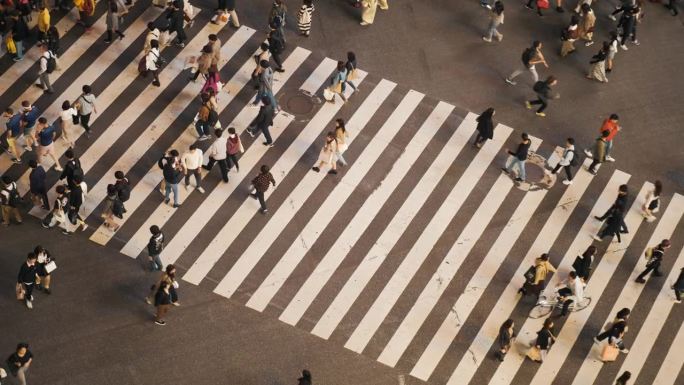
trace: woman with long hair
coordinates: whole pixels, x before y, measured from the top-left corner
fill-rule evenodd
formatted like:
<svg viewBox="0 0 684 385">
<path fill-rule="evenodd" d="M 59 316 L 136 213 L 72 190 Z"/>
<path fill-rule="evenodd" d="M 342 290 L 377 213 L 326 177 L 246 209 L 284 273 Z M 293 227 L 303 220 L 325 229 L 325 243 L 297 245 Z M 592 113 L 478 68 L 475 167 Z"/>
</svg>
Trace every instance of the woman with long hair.
<svg viewBox="0 0 684 385">
<path fill-rule="evenodd" d="M 488 139 L 493 139 L 493 135 L 494 127 L 492 118 L 495 113 L 495 109 L 491 107 L 483 112 L 476 120 L 478 124 L 477 125 L 476 129 L 478 133 L 473 144 L 476 148 L 481 148 Z"/>
</svg>

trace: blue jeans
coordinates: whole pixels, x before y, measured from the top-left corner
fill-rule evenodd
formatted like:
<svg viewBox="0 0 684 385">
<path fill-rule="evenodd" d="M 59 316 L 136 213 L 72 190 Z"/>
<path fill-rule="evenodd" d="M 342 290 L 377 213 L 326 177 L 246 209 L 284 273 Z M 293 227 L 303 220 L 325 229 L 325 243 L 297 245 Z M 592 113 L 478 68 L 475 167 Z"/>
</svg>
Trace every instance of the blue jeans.
<svg viewBox="0 0 684 385">
<path fill-rule="evenodd" d="M 179 201 L 178 200 L 179 196 L 178 183 L 173 184 L 168 182 L 166 182 L 165 191 L 165 200 L 169 200 L 171 191 L 173 191 L 174 199 L 174 205 L 179 205 Z"/>
<path fill-rule="evenodd" d="M 610 141 L 606 141 L 605 156 L 608 157 L 612 148 L 613 144 L 613 142 L 611 139 Z"/>
<path fill-rule="evenodd" d="M 510 159 L 510 160 L 506 166 L 506 169 L 510 172 L 511 172 L 514 165 L 516 165 L 518 169 L 518 177 L 524 181 L 526 178 L 525 165 L 525 161 L 521 160 L 514 156 L 513 155 Z"/>
<path fill-rule="evenodd" d="M 150 260 L 150 266 L 152 271 L 159 270 L 163 270 L 163 265 L 159 254 L 155 255 L 151 255 L 149 256 Z"/>
<path fill-rule="evenodd" d="M 198 120 L 195 125 L 196 130 L 198 133 L 200 137 L 209 135 L 210 131 L 209 123 L 201 120 Z"/>
<path fill-rule="evenodd" d="M 275 109 L 279 108 L 278 107 L 277 102 L 272 92 L 268 90 L 264 90 L 263 92 L 257 92 L 254 102 L 254 104 L 258 104 L 261 101 L 262 97 L 266 96 L 270 99 L 271 105 Z"/>
<path fill-rule="evenodd" d="M 16 52 L 16 56 L 18 59 L 22 59 L 23 57 L 23 42 L 18 40 L 15 41 Z"/>
</svg>

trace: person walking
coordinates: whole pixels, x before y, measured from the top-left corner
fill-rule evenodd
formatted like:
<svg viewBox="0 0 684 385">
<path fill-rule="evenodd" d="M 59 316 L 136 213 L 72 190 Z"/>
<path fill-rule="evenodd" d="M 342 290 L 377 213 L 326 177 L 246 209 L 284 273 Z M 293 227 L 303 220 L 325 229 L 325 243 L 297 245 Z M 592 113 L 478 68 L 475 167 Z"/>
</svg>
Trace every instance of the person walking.
<svg viewBox="0 0 684 385">
<path fill-rule="evenodd" d="M 619 124 L 619 116 L 613 113 L 606 119 L 604 121 L 599 131 L 601 133 L 608 130 L 608 135 L 605 140 L 605 161 L 612 162 L 616 160 L 610 156 L 610 152 L 613 146 L 613 141 L 618 132 L 622 130 L 622 128 Z M 589 157 L 592 157 L 593 155 L 589 150 L 585 150 L 585 154 Z"/>
<path fill-rule="evenodd" d="M 639 43 L 636 37 L 637 17 L 641 10 L 639 6 L 635 4 L 634 6 L 627 9 L 625 9 L 619 22 L 618 27 L 622 29 L 621 46 L 622 50 L 628 50 L 626 45 L 627 39 L 631 37 L 633 44 L 638 46 Z"/>
<path fill-rule="evenodd" d="M 607 138 L 611 133 L 608 130 L 602 131 L 601 136 L 596 139 L 594 146 L 591 153 L 593 161 L 588 168 L 588 172 L 593 175 L 597 175 L 596 166 L 602 163 L 606 160 L 606 144 Z"/>
<path fill-rule="evenodd" d="M 186 192 L 189 188 L 191 175 L 195 177 L 196 188 L 200 193 L 204 193 L 205 191 L 201 186 L 201 168 L 203 161 L 203 154 L 202 150 L 198 148 L 196 144 L 191 144 L 188 151 L 185 152 L 181 157 L 181 162 L 185 176 L 185 186 Z"/>
<path fill-rule="evenodd" d="M 18 296 L 17 295 L 18 300 L 23 300 L 28 309 L 33 309 L 33 296 L 32 294 L 37 276 L 37 257 L 35 253 L 29 252 L 26 260 L 20 267 L 17 280 Z"/>
<path fill-rule="evenodd" d="M 26 373 L 33 361 L 33 356 L 29 349 L 29 345 L 26 343 L 19 343 L 16 348 L 15 352 L 7 359 L 7 365 L 8 363 L 10 373 L 18 379 L 20 385 L 27 385 L 26 377 Z"/>
<path fill-rule="evenodd" d="M 95 0 L 82 0 L 78 2 L 77 6 L 79 13 L 79 19 L 77 23 L 81 25 L 85 28 L 86 32 L 90 32 L 92 29 L 92 25 L 93 23 L 92 18 L 95 12 Z"/>
<path fill-rule="evenodd" d="M 284 38 L 284 28 L 286 24 L 287 8 L 283 0 L 274 0 L 269 15 L 268 24 L 274 26 L 279 31 L 280 35 Z"/>
<path fill-rule="evenodd" d="M 498 333 L 497 340 L 499 349 L 495 353 L 496 358 L 503 363 L 505 356 L 510 349 L 514 340 L 516 336 L 514 329 L 515 325 L 513 319 L 507 319 L 501 326 Z"/>
<path fill-rule="evenodd" d="M 59 120 L 62 137 L 69 146 L 69 148 L 73 148 L 75 146 L 75 142 L 72 138 L 73 133 L 74 121 L 78 119 L 78 112 L 71 104 L 67 99 L 62 104 L 62 109 Z"/>
<path fill-rule="evenodd" d="M 46 41 L 48 32 L 50 25 L 51 20 L 47 2 L 42 2 L 44 3 L 40 4 L 38 18 L 37 22 L 38 34 L 38 42 L 42 44 Z"/>
<path fill-rule="evenodd" d="M 666 250 L 670 248 L 671 244 L 669 239 L 663 239 L 657 246 L 647 249 L 645 254 L 647 261 L 646 270 L 639 274 L 635 280 L 635 282 L 640 283 L 646 283 L 644 277 L 650 273 L 652 273 L 651 276 L 659 277 L 663 275 L 662 274 L 659 268 L 662 262 L 663 257 Z"/>
<path fill-rule="evenodd" d="M 37 130 L 37 139 L 39 146 L 37 153 L 37 159 L 38 163 L 42 163 L 44 156 L 50 156 L 54 163 L 55 171 L 62 172 L 63 170 L 59 163 L 59 158 L 56 156 L 54 148 L 54 141 L 57 135 L 55 124 L 49 125 L 45 117 L 41 117 L 38 119 Z"/>
<path fill-rule="evenodd" d="M 579 38 L 579 18 L 577 15 L 573 15 L 570 22 L 569 26 L 562 31 L 561 38 L 562 43 L 560 51 L 560 56 L 564 57 L 576 51 L 574 46 L 574 42 Z"/>
<path fill-rule="evenodd" d="M 363 8 L 362 12 L 360 25 L 367 26 L 373 24 L 376 13 L 378 7 L 383 10 L 387 10 L 389 9 L 387 0 L 362 0 L 361 4 Z"/>
<path fill-rule="evenodd" d="M 516 182 L 524 182 L 526 178 L 525 163 L 527 159 L 529 150 L 531 143 L 528 134 L 523 132 L 521 135 L 521 140 L 515 152 L 508 149 L 506 151 L 510 157 L 506 165 L 502 169 L 505 173 L 510 174 L 514 165 L 518 168 L 518 173 L 515 179 Z"/>
<path fill-rule="evenodd" d="M 618 51 L 619 42 L 618 35 L 616 31 L 611 31 L 610 34 L 609 47 L 608 54 L 606 60 L 605 68 L 606 73 L 610 73 L 612 70 L 615 56 Z"/>
<path fill-rule="evenodd" d="M 87 186 L 80 175 L 75 175 L 73 181 L 74 185 L 69 188 L 69 194 L 67 214 L 68 223 L 67 222 L 65 228 L 62 232 L 66 235 L 70 235 L 80 227 L 83 232 L 89 227 L 80 216 L 79 212 L 87 193 Z M 72 230 L 70 224 L 75 226 Z"/>
<path fill-rule="evenodd" d="M 271 31 L 269 33 L 267 38 L 268 46 L 269 51 L 273 59 L 277 66 L 275 70 L 277 72 L 284 72 L 281 55 L 285 48 L 285 41 L 282 32 L 278 29 L 276 25 L 271 24 L 270 27 Z"/>
<path fill-rule="evenodd" d="M 37 106 L 33 105 L 25 99 L 22 103 L 22 109 L 23 111 L 22 118 L 24 121 L 23 129 L 24 127 L 24 136 L 25 142 L 24 149 L 27 151 L 32 151 L 32 147 L 37 145 L 35 137 L 35 126 L 41 114 L 40 110 Z"/>
<path fill-rule="evenodd" d="M 623 308 L 618 311 L 614 320 L 608 324 L 607 324 L 602 333 L 600 333 L 593 338 L 594 343 L 598 344 L 605 339 L 610 337 L 617 338 L 628 330 L 627 323 L 631 312 L 629 308 Z"/>
<path fill-rule="evenodd" d="M 56 268 L 55 259 L 48 250 L 39 245 L 34 248 L 34 253 L 37 257 L 36 264 L 36 279 L 35 283 L 38 290 L 43 292 L 49 296 L 52 292 L 50 288 L 51 284 L 51 272 Z"/>
<path fill-rule="evenodd" d="M 107 194 L 105 198 L 103 211 L 101 216 L 104 221 L 104 227 L 113 232 L 117 232 L 120 226 L 116 222 L 115 217 L 122 218 L 125 211 L 123 204 L 119 198 L 117 189 L 114 184 L 109 184 L 107 187 Z"/>
<path fill-rule="evenodd" d="M 338 161 L 344 166 L 348 165 L 346 161 L 343 156 L 343 153 L 348 149 L 347 139 L 350 137 L 346 130 L 344 119 L 338 118 L 335 123 L 335 134 L 337 145 L 337 151 L 335 155 L 337 161 Z"/>
<path fill-rule="evenodd" d="M 262 68 L 260 63 L 264 60 L 268 62 L 270 55 L 269 46 L 267 42 L 263 42 L 260 46 L 260 52 L 254 55 L 255 64 L 255 68 L 251 75 L 251 79 L 253 83 L 255 89 L 259 90 L 259 77 L 263 68 Z"/>
<path fill-rule="evenodd" d="M 533 90 L 537 95 L 537 99 L 533 100 L 527 101 L 525 103 L 527 109 L 532 109 L 532 105 L 540 105 L 535 114 L 540 117 L 545 117 L 546 115 L 544 111 L 548 106 L 549 99 L 554 98 L 558 98 L 558 96 L 553 96 L 550 94 L 551 88 L 557 84 L 557 79 L 553 76 L 549 76 L 546 80 L 538 81 L 533 85 Z"/>
<path fill-rule="evenodd" d="M 21 197 L 18 190 L 16 182 L 8 175 L 4 175 L 0 178 L 2 181 L 2 189 L 0 192 L 0 208 L 2 212 L 3 224 L 5 226 L 9 226 L 11 222 L 12 216 L 18 225 L 24 223 L 18 208 L 21 202 Z"/>
<path fill-rule="evenodd" d="M 211 66 L 218 66 L 221 60 L 221 42 L 216 34 L 210 34 L 208 37 L 208 41 L 207 46 L 211 47 L 211 52 L 212 56 L 211 61 Z"/>
<path fill-rule="evenodd" d="M 268 128 L 273 125 L 273 118 L 275 114 L 274 110 L 268 97 L 264 96 L 262 99 L 262 105 L 257 116 L 247 129 L 247 132 L 253 139 L 259 131 L 263 132 L 264 138 L 267 140 L 262 144 L 273 148 L 273 141 Z"/>
<path fill-rule="evenodd" d="M 549 272 L 557 272 L 553 265 L 549 261 L 549 255 L 545 253 L 540 256 L 541 257 L 536 258 L 533 266 L 525 274 L 526 281 L 523 286 L 518 291 L 518 293 L 523 295 L 532 294 L 538 297 L 544 289 L 547 276 Z"/>
<path fill-rule="evenodd" d="M 260 100 L 261 100 L 265 97 L 270 100 L 270 105 L 277 111 L 279 108 L 273 92 L 273 80 L 274 76 L 272 68 L 270 67 L 270 63 L 266 60 L 262 60 L 260 63 L 260 68 L 258 80 L 258 91 L 252 104 L 254 107 L 258 106 Z"/>
<path fill-rule="evenodd" d="M 84 174 L 83 170 L 81 167 L 80 160 L 76 158 L 75 154 L 72 148 L 65 151 L 65 156 L 67 160 L 60 176 L 58 180 L 62 180 L 66 179 L 68 187 L 71 188 L 76 186 L 75 177 L 80 177 L 82 181 Z"/>
<path fill-rule="evenodd" d="M 482 147 L 487 140 L 493 139 L 494 125 L 493 121 L 493 117 L 495 114 L 495 109 L 491 107 L 482 112 L 476 119 L 477 123 L 476 129 L 477 133 L 475 140 L 472 145 L 479 149 Z"/>
<path fill-rule="evenodd" d="M 503 35 L 496 29 L 504 23 L 504 6 L 501 1 L 497 0 L 494 5 L 490 12 L 489 17 L 489 23 L 488 28 L 486 34 L 481 38 L 488 43 L 492 42 L 492 38 L 495 37 L 499 42 L 503 39 Z"/>
<path fill-rule="evenodd" d="M 165 186 L 164 203 L 169 205 L 170 199 L 170 195 L 173 190 L 174 199 L 173 208 L 177 208 L 180 206 L 179 199 L 179 192 L 178 185 L 183 178 L 182 165 L 180 164 L 179 153 L 175 149 L 171 149 L 168 157 L 164 157 L 158 161 L 158 166 L 162 169 Z"/>
<path fill-rule="evenodd" d="M 162 283 L 166 283 L 168 285 L 171 304 L 175 306 L 180 306 L 180 302 L 178 300 L 178 296 L 177 289 L 179 285 L 175 278 L 176 276 L 176 267 L 172 264 L 168 264 L 159 279 L 156 283 L 152 285 L 150 293 L 144 300 L 149 304 L 153 304 L 152 303 L 158 290 Z"/>
<path fill-rule="evenodd" d="M 595 245 L 590 245 L 585 251 L 584 253 L 576 257 L 575 261 L 573 262 L 572 267 L 577 275 L 584 283 L 588 282 L 589 277 L 591 272 L 592 259 L 595 257 L 597 249 Z"/>
<path fill-rule="evenodd" d="M 585 40 L 585 46 L 590 46 L 594 43 L 593 38 L 594 28 L 595 30 L 596 17 L 589 3 L 582 3 L 580 7 L 579 39 Z"/>
<path fill-rule="evenodd" d="M 303 0 L 303 4 L 300 8 L 298 15 L 298 27 L 301 35 L 309 38 L 311 28 L 312 16 L 315 9 L 313 4 L 313 0 Z"/>
<path fill-rule="evenodd" d="M 251 183 L 251 190 L 250 196 L 255 199 L 259 201 L 261 207 L 259 211 L 263 214 L 268 213 L 264 195 L 268 188 L 271 183 L 275 188 L 276 184 L 275 180 L 270 172 L 270 168 L 266 165 L 262 165 L 260 168 L 260 174 L 254 178 Z"/>
<path fill-rule="evenodd" d="M 573 138 L 567 138 L 565 146 L 561 158 L 556 166 L 553 168 L 552 173 L 554 175 L 559 171 L 562 166 L 566 174 L 566 179 L 561 182 L 566 185 L 571 185 L 573 182 L 572 167 L 577 165 L 576 153 L 574 144 L 575 142 Z"/>
<path fill-rule="evenodd" d="M 210 131 L 213 125 L 215 125 L 218 120 L 218 114 L 212 107 L 208 102 L 203 102 L 197 114 L 196 118 L 195 127 L 198 134 L 198 141 L 203 141 L 211 138 Z"/>
<path fill-rule="evenodd" d="M 54 90 L 51 84 L 49 77 L 52 72 L 56 69 L 56 60 L 53 53 L 48 48 L 47 44 L 39 44 L 41 54 L 39 58 L 39 81 L 34 85 L 37 87 L 42 89 L 45 93 L 49 94 L 53 94 Z"/>
<path fill-rule="evenodd" d="M 29 177 L 29 188 L 34 205 L 41 204 L 44 210 L 50 210 L 49 199 L 48 201 L 46 182 L 46 171 L 36 160 L 32 159 L 29 162 L 29 166 L 31 170 Z"/>
<path fill-rule="evenodd" d="M 336 136 L 334 132 L 328 132 L 325 139 L 325 143 L 320 152 L 318 160 L 312 168 L 313 171 L 318 172 L 320 171 L 320 168 L 327 165 L 331 167 L 327 174 L 337 174 L 336 167 L 336 162 L 335 155 L 338 150 L 337 145 Z"/>
<path fill-rule="evenodd" d="M 8 108 L 3 112 L 3 117 L 7 118 L 6 125 L 6 140 L 8 149 L 11 154 L 11 161 L 16 164 L 21 164 L 21 154 L 16 143 L 23 134 L 23 129 L 25 125 L 25 121 L 23 119 L 23 115 L 20 111 L 15 114 L 13 108 Z"/>
<path fill-rule="evenodd" d="M 84 85 L 82 88 L 82 94 L 78 97 L 74 103 L 74 106 L 77 108 L 79 117 L 80 124 L 84 129 L 87 137 L 89 137 L 91 133 L 90 125 L 89 124 L 92 113 L 97 113 L 97 109 L 95 104 L 96 100 L 96 96 L 92 93 L 92 89 L 90 85 Z"/>
<path fill-rule="evenodd" d="M 25 20 L 20 16 L 16 9 L 11 15 L 11 29 L 9 33 L 9 37 L 14 43 L 16 51 L 15 56 L 13 59 L 16 63 L 17 62 L 23 59 L 24 51 L 24 41 L 29 37 L 30 31 L 28 26 Z"/>
<path fill-rule="evenodd" d="M 184 24 L 185 17 L 183 9 L 183 4 L 181 0 L 174 0 L 172 3 L 169 14 L 167 15 L 168 23 L 168 30 L 171 32 L 176 32 L 176 40 L 175 45 L 181 48 L 185 47 L 185 40 L 187 40 L 187 36 L 183 28 Z"/>
<path fill-rule="evenodd" d="M 116 170 L 114 175 L 116 180 L 114 185 L 116 189 L 117 196 L 122 203 L 124 203 L 130 199 L 131 191 L 131 186 L 130 182 L 123 172 L 119 170 Z"/>
<path fill-rule="evenodd" d="M 553 343 L 555 342 L 555 337 L 552 332 L 554 324 L 550 317 L 545 319 L 543 324 L 542 329 L 537 332 L 537 337 L 533 347 L 527 352 L 527 357 L 538 363 L 542 363 L 548 353 L 548 351 Z"/>
<path fill-rule="evenodd" d="M 607 236 L 614 236 L 617 238 L 617 242 L 620 243 L 621 241 L 620 233 L 622 232 L 626 233 L 628 230 L 620 231 L 624 224 L 624 210 L 623 206 L 618 204 L 613 207 L 609 217 L 608 218 L 603 227 L 599 232 L 598 235 L 594 235 L 593 238 L 597 241 L 602 241 L 603 238 Z"/>
<path fill-rule="evenodd" d="M 147 22 L 147 32 L 143 48 L 143 52 L 144 56 L 148 56 L 147 55 L 151 49 L 151 41 L 153 40 L 160 41 L 161 32 L 154 22 Z"/>
<path fill-rule="evenodd" d="M 679 275 L 675 282 L 671 287 L 674 291 L 675 295 L 675 303 L 681 303 L 682 301 L 681 297 L 683 292 L 684 292 L 684 268 L 682 268 Z"/>
<path fill-rule="evenodd" d="M 170 285 L 166 282 L 162 281 L 159 286 L 155 294 L 154 301 L 154 306 L 156 307 L 155 320 L 155 324 L 162 326 L 166 325 L 164 318 L 168 311 L 171 305 Z"/>
<path fill-rule="evenodd" d="M 229 169 L 235 166 L 237 172 L 239 172 L 238 154 L 244 153 L 244 149 L 241 141 L 239 135 L 237 135 L 234 127 L 228 127 L 227 148 L 227 160 Z"/>
<path fill-rule="evenodd" d="M 145 76 L 147 73 L 151 73 L 153 77 L 152 85 L 160 88 L 160 83 L 158 75 L 162 61 L 160 57 L 159 44 L 159 40 L 153 40 L 149 43 L 151 48 L 145 57 Z"/>
<path fill-rule="evenodd" d="M 162 270 L 163 266 L 160 256 L 161 252 L 163 251 L 165 239 L 164 235 L 160 229 L 157 225 L 152 225 L 150 228 L 151 237 L 150 238 L 147 245 L 148 257 L 150 263 L 150 267 L 151 271 Z"/>
<path fill-rule="evenodd" d="M 207 166 L 202 166 L 205 170 L 209 171 L 213 168 L 214 164 L 218 163 L 223 181 L 228 184 L 229 180 L 228 173 L 229 169 L 227 161 L 227 136 L 223 136 L 223 131 L 218 129 L 215 130 L 216 140 L 212 144 L 207 152 L 209 159 Z"/>
<path fill-rule="evenodd" d="M 653 222 L 657 218 L 654 214 L 659 211 L 660 201 L 660 197 L 662 193 L 662 183 L 659 179 L 654 182 L 654 188 L 648 191 L 643 204 L 642 209 L 642 217 L 649 222 Z"/>
<path fill-rule="evenodd" d="M 51 212 L 46 215 L 41 222 L 41 227 L 48 229 L 52 228 L 58 225 L 64 225 L 66 228 L 67 216 L 67 212 L 69 207 L 68 202 L 68 195 L 66 187 L 63 185 L 58 185 L 55 189 L 57 195 Z"/>
<path fill-rule="evenodd" d="M 589 72 L 585 78 L 598 80 L 600 82 L 605 83 L 609 82 L 606 73 L 606 65 L 605 65 L 610 49 L 610 42 L 603 42 L 602 46 L 598 53 L 593 56 L 590 62 L 592 65 Z"/>
<path fill-rule="evenodd" d="M 627 184 L 623 184 L 618 187 L 618 194 L 614 202 L 605 213 L 601 216 L 594 216 L 594 220 L 595 219 L 599 221 L 603 221 L 610 216 L 615 207 L 619 206 L 623 208 L 627 207 L 627 203 L 629 196 L 628 197 L 629 188 Z"/>
<path fill-rule="evenodd" d="M 325 98 L 327 102 L 334 104 L 335 102 L 335 94 L 339 95 L 345 104 L 348 101 L 344 95 L 347 72 L 346 67 L 344 62 L 338 61 L 336 70 L 331 77 L 329 86 L 327 90 L 333 95 L 329 98 Z"/>
<path fill-rule="evenodd" d="M 672 16 L 677 16 L 678 14 L 679 13 L 677 4 L 678 0 L 669 0 L 667 4 L 664 4 L 665 7 L 671 12 Z"/>
<path fill-rule="evenodd" d="M 127 11 L 124 5 L 120 3 L 116 0 L 109 0 L 107 6 L 106 24 L 107 28 L 107 36 L 104 41 L 107 45 L 113 41 L 113 35 L 115 32 L 121 41 L 125 36 L 120 30 L 119 22 Z"/>
<path fill-rule="evenodd" d="M 345 66 L 347 71 L 347 75 L 345 80 L 345 84 L 348 84 L 355 92 L 359 90 L 359 86 L 352 82 L 357 79 L 357 62 L 355 53 L 350 50 L 347 54 L 347 60 Z"/>
</svg>

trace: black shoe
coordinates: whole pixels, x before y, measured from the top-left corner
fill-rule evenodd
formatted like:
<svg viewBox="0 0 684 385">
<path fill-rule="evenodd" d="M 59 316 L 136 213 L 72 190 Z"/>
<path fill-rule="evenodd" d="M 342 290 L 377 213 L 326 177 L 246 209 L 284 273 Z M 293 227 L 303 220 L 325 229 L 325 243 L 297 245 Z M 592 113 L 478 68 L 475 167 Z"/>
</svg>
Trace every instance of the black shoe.
<svg viewBox="0 0 684 385">
<path fill-rule="evenodd" d="M 336 175 L 337 173 L 337 171 L 332 169 L 328 171 L 328 174 Z"/>
<path fill-rule="evenodd" d="M 525 7 L 530 10 L 533 10 L 533 7 L 527 4 L 526 3 Z"/>
<path fill-rule="evenodd" d="M 635 282 L 643 284 L 647 282 L 642 278 L 637 278 L 635 281 Z"/>
<path fill-rule="evenodd" d="M 157 87 L 160 87 L 160 82 L 158 81 L 153 81 L 152 84 L 153 85 Z"/>
<path fill-rule="evenodd" d="M 263 142 L 263 145 L 269 147 L 274 147 L 274 144 L 272 143 L 267 142 Z"/>
<path fill-rule="evenodd" d="M 602 218 L 598 216 L 594 216 L 594 219 L 599 221 L 603 221 L 603 218 Z"/>
<path fill-rule="evenodd" d="M 556 11 L 560 13 L 561 13 L 565 12 L 563 8 L 559 6 L 557 8 L 556 6 Z"/>
<path fill-rule="evenodd" d="M 312 170 L 316 172 L 319 172 L 320 171 L 319 167 L 312 167 Z"/>
<path fill-rule="evenodd" d="M 266 215 L 268 213 L 268 209 L 260 209 L 261 214 Z"/>
<path fill-rule="evenodd" d="M 517 182 L 523 182 L 523 179 L 519 177 L 516 177 L 515 180 Z"/>
<path fill-rule="evenodd" d="M 278 68 L 274 71 L 282 73 L 283 72 L 284 72 L 286 71 L 282 68 Z"/>
<path fill-rule="evenodd" d="M 507 174 L 509 174 L 509 172 L 507 168 L 503 167 L 501 167 L 501 170 Z"/>
</svg>

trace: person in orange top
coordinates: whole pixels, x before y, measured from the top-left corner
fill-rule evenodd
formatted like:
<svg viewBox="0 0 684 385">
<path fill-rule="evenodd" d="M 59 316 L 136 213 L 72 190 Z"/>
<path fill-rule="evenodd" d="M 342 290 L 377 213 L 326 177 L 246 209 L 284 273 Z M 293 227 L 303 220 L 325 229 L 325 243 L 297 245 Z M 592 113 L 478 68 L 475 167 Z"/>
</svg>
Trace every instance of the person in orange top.
<svg viewBox="0 0 684 385">
<path fill-rule="evenodd" d="M 608 136 L 604 139 L 606 143 L 605 156 L 605 160 L 609 162 L 613 162 L 616 160 L 609 155 L 612 148 L 614 138 L 621 129 L 619 125 L 619 118 L 617 114 L 611 114 L 609 118 L 604 121 L 600 129 L 600 132 L 607 131 L 609 132 Z M 586 156 L 590 158 L 592 157 L 592 153 L 587 149 L 584 150 Z"/>
</svg>

